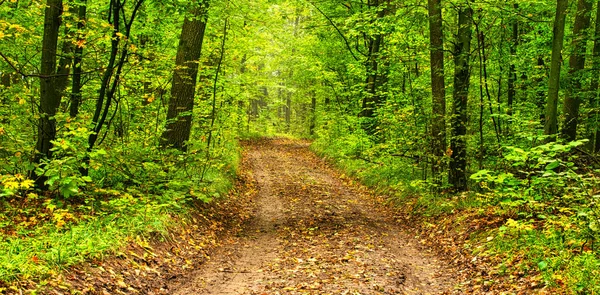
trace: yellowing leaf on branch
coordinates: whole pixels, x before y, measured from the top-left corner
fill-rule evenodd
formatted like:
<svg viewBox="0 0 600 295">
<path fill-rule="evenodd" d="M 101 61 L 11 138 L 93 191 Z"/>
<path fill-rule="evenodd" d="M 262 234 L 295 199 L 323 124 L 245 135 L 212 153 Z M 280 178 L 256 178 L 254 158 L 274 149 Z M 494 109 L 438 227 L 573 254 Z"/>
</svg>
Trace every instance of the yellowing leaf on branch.
<svg viewBox="0 0 600 295">
<path fill-rule="evenodd" d="M 84 48 L 86 43 L 87 42 L 83 39 L 82 39 L 80 41 L 79 39 L 76 43 L 76 46 L 79 48 Z"/>
</svg>

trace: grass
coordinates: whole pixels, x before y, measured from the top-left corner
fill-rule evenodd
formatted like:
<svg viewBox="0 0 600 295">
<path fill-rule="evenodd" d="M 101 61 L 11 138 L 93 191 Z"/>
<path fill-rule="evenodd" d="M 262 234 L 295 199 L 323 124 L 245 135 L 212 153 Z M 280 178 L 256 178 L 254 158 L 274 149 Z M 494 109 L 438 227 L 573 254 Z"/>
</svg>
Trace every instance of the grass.
<svg viewBox="0 0 600 295">
<path fill-rule="evenodd" d="M 108 213 L 84 221 L 57 226 L 57 222 L 46 222 L 27 230 L 22 230 L 15 236 L 3 236 L 0 245 L 0 280 L 7 282 L 15 280 L 42 279 L 57 275 L 62 269 L 88 260 L 99 259 L 110 254 L 130 242 L 138 235 L 146 235 L 153 232 L 164 233 L 171 222 L 171 214 L 177 214 L 174 208 L 160 204 L 146 197 L 136 198 L 130 196 L 112 199 L 111 204 L 122 204 L 104 208 Z"/>
</svg>

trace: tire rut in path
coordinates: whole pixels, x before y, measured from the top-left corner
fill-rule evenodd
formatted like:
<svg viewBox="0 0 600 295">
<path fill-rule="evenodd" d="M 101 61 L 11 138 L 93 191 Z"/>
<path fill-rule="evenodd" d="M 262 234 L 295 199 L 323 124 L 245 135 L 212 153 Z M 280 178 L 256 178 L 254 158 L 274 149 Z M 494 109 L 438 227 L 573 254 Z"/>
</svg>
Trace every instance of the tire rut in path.
<svg viewBox="0 0 600 295">
<path fill-rule="evenodd" d="M 448 269 L 433 254 L 419 248 L 415 239 L 407 235 L 396 222 L 388 209 L 380 205 L 365 189 L 344 183 L 335 172 L 308 150 L 308 144 L 297 141 L 276 139 L 257 141 L 246 146 L 254 177 L 259 189 L 255 217 L 239 237 L 232 238 L 231 243 L 216 253 L 211 260 L 198 271 L 192 280 L 181 283 L 173 294 L 260 294 L 448 294 L 454 285 Z"/>
</svg>

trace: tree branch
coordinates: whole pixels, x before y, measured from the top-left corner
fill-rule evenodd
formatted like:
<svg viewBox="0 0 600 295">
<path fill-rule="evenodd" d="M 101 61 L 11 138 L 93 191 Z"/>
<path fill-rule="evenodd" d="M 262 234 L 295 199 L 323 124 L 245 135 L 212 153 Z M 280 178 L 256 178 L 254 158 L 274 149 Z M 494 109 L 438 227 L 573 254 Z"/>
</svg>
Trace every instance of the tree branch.
<svg viewBox="0 0 600 295">
<path fill-rule="evenodd" d="M 306 1 L 310 4 L 320 13 L 325 17 L 328 21 L 336 30 L 340 36 L 343 40 L 348 50 L 352 56 L 356 61 L 360 61 L 356 56 L 352 50 L 352 49 L 347 39 L 343 33 L 341 31 L 335 24 L 331 18 L 329 17 L 320 9 L 313 3 L 310 1 Z"/>
</svg>

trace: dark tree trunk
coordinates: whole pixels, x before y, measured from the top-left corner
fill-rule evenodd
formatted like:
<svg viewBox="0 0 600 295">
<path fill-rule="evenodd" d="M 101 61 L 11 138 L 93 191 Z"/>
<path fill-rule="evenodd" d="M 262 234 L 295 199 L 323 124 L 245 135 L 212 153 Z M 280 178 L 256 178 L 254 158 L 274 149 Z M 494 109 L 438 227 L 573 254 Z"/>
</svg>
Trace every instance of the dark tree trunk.
<svg viewBox="0 0 600 295">
<path fill-rule="evenodd" d="M 313 92 L 311 94 L 311 103 L 310 112 L 311 112 L 310 116 L 311 116 L 309 128 L 309 135 L 312 136 L 314 135 L 314 131 L 316 124 L 316 110 L 317 104 L 316 95 L 313 90 Z"/>
<path fill-rule="evenodd" d="M 11 86 L 11 74 L 7 72 L 3 72 L 0 78 L 0 84 L 5 88 L 10 88 Z"/>
<path fill-rule="evenodd" d="M 1 87 L 0 90 L 5 89 L 7 89 L 11 87 L 11 74 L 9 73 L 4 72 L 0 77 L 0 85 L 2 85 L 2 89 Z M 6 100 L 7 96 L 3 95 L 0 98 L 0 105 L 6 104 Z M 3 118 L 0 120 L 4 123 L 6 119 L 4 118 Z"/>
<path fill-rule="evenodd" d="M 207 5 L 201 3 L 202 7 L 195 8 L 192 12 L 191 17 L 186 17 L 182 29 L 176 60 L 176 68 L 173 75 L 173 82 L 167 115 L 167 121 L 166 130 L 162 133 L 161 144 L 162 147 L 171 147 L 183 151 L 187 150 L 186 143 L 189 139 L 191 130 L 192 112 L 194 104 L 195 87 L 197 82 L 198 67 L 207 21 Z"/>
<path fill-rule="evenodd" d="M 433 158 L 432 165 L 432 172 L 435 178 L 441 169 L 441 161 L 444 155 L 446 148 L 446 122 L 445 117 L 446 107 L 445 92 L 444 69 L 443 36 L 442 27 L 441 0 L 429 0 L 428 6 L 429 14 L 430 44 L 431 79 L 432 97 L 432 112 L 431 125 L 432 139 L 431 146 Z"/>
<path fill-rule="evenodd" d="M 563 128 L 560 135 L 567 140 L 572 141 L 576 139 L 579 116 L 579 109 L 581 101 L 583 97 L 582 84 L 583 74 L 585 66 L 585 58 L 587 47 L 588 34 L 587 33 L 590 23 L 590 13 L 592 9 L 592 4 L 591 0 L 579 0 L 577 12 L 573 30 L 573 38 L 572 45 L 573 51 L 568 62 L 570 67 L 568 78 L 568 85 L 564 101 L 563 108 L 565 119 Z"/>
<path fill-rule="evenodd" d="M 536 80 L 536 89 L 537 87 L 535 102 L 538 108 L 539 112 L 539 116 L 541 125 L 545 124 L 545 106 L 547 94 L 544 90 L 546 81 L 545 77 L 547 76 L 544 68 L 545 64 L 543 57 L 539 56 L 537 59 L 537 65 L 539 76 Z"/>
<path fill-rule="evenodd" d="M 290 130 L 291 124 L 291 104 L 292 92 L 288 90 L 286 94 L 285 116 L 285 120 L 286 126 L 285 125 L 286 131 L 287 132 L 291 131 Z"/>
<path fill-rule="evenodd" d="M 45 9 L 44 30 L 42 45 L 41 70 L 40 71 L 40 95 L 38 132 L 34 162 L 39 165 L 43 159 L 51 157 L 52 140 L 56 138 L 56 123 L 54 117 L 60 104 L 61 95 L 56 83 L 57 79 L 56 73 L 57 61 L 56 63 L 57 54 L 58 38 L 60 23 L 60 17 L 62 13 L 63 5 L 63 0 L 47 0 Z M 36 182 L 36 186 L 44 188 L 46 178 L 42 175 L 37 175 Z"/>
<path fill-rule="evenodd" d="M 600 130 L 599 125 L 600 117 L 598 113 L 599 101 L 598 94 L 600 83 L 600 9 L 600 1 L 598 1 L 597 6 L 594 35 L 593 58 L 593 66 L 590 88 L 589 106 L 591 110 L 588 115 L 588 136 L 590 140 L 590 149 L 592 152 L 596 152 L 600 151 Z"/>
<path fill-rule="evenodd" d="M 383 44 L 384 35 L 380 33 L 377 34 L 368 38 L 367 42 L 368 46 L 368 53 L 366 63 L 366 71 L 367 71 L 365 95 L 362 101 L 360 116 L 368 119 L 363 127 L 368 134 L 374 134 L 377 127 L 375 120 L 376 111 L 382 100 L 378 90 L 379 86 L 382 85 L 382 79 L 379 68 L 380 54 Z M 381 6 L 380 0 L 371 0 L 369 3 L 369 7 L 378 8 L 377 19 L 382 18 L 385 16 L 387 9 L 379 9 L 380 4 Z"/>
<path fill-rule="evenodd" d="M 468 7 L 459 7 L 458 16 L 458 32 L 455 43 L 454 56 L 455 65 L 453 103 L 453 113 L 451 121 L 452 126 L 451 147 L 451 154 L 449 172 L 449 182 L 452 186 L 454 191 L 458 192 L 467 190 L 466 160 L 466 135 L 468 98 L 470 82 L 470 55 L 472 32 L 471 33 L 472 19 L 472 9 Z"/>
<path fill-rule="evenodd" d="M 510 118 L 513 113 L 513 105 L 515 98 L 516 94 L 515 83 L 517 79 L 515 60 L 517 59 L 517 49 L 519 41 L 519 23 L 516 15 L 512 22 L 512 34 L 510 48 L 510 57 L 511 57 L 509 69 L 508 79 L 507 100 L 508 108 L 507 113 L 509 117 L 508 123 L 512 122 Z M 515 11 L 518 10 L 518 4 L 514 4 Z M 509 133 L 509 128 L 507 125 L 506 129 L 506 133 Z"/>
<path fill-rule="evenodd" d="M 83 30 L 85 26 L 87 9 L 87 4 L 84 0 L 80 5 L 78 11 L 77 30 L 77 45 L 74 51 L 73 73 L 70 108 L 69 111 L 71 117 L 76 117 L 79 112 L 79 107 L 81 103 L 82 73 L 83 52 L 84 48 L 83 44 L 84 40 L 84 34 Z"/>
<path fill-rule="evenodd" d="M 378 80 L 378 57 L 383 37 L 384 36 L 378 35 L 376 37 L 369 41 L 369 60 L 367 61 L 367 65 L 366 94 L 364 98 L 363 97 L 361 116 L 364 117 L 371 118 L 375 116 L 375 111 L 377 107 L 381 100 L 377 92 Z"/>
<path fill-rule="evenodd" d="M 558 115 L 557 109 L 560 81 L 561 60 L 561 56 L 563 45 L 565 21 L 568 4 L 568 0 L 557 0 L 556 14 L 554 23 L 551 68 L 549 83 L 548 96 L 546 104 L 544 134 L 547 135 L 554 136 L 558 131 Z"/>
<path fill-rule="evenodd" d="M 75 37 L 74 32 L 69 26 L 65 26 L 64 32 L 65 36 L 62 45 L 61 53 L 56 72 L 57 76 L 55 80 L 56 87 L 61 97 L 63 96 L 68 84 L 69 80 L 69 76 L 73 62 L 73 53 L 74 49 L 73 38 Z M 68 17 L 68 22 L 72 21 L 73 16 L 77 14 L 76 5 L 71 5 L 69 9 L 68 14 L 72 17 Z"/>
<path fill-rule="evenodd" d="M 129 53 L 128 46 L 120 46 L 121 34 L 125 40 L 129 39 L 132 25 L 139 9 L 145 0 L 137 0 L 133 5 L 134 7 L 128 19 L 121 20 L 121 16 L 125 16 L 124 7 L 127 1 L 125 0 L 110 0 L 111 14 L 110 24 L 112 24 L 113 30 L 111 38 L 111 48 L 109 60 L 102 78 L 99 91 L 98 98 L 96 102 L 94 114 L 92 118 L 93 127 L 93 131 L 88 138 L 88 144 L 87 151 L 91 152 L 96 144 L 102 129 L 106 121 L 121 79 L 121 74 Z M 90 157 L 86 157 L 81 171 L 82 175 L 87 175 Z"/>
</svg>

